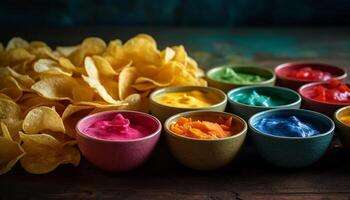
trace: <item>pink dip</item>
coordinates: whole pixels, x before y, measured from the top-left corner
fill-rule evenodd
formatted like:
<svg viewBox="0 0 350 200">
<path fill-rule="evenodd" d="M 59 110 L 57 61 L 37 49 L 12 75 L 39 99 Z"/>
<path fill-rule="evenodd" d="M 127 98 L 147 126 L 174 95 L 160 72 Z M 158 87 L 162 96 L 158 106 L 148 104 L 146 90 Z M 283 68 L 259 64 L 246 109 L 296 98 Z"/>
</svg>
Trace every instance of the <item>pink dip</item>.
<svg viewBox="0 0 350 200">
<path fill-rule="evenodd" d="M 98 121 L 94 123 L 87 128 L 83 131 L 86 135 L 97 138 L 101 139 L 110 140 L 128 140 L 140 138 L 144 137 L 150 134 L 150 130 L 146 127 L 141 125 L 135 124 L 134 123 L 130 124 L 130 120 L 126 118 L 124 118 L 122 114 L 117 114 L 112 120 L 108 121 Z"/>
</svg>

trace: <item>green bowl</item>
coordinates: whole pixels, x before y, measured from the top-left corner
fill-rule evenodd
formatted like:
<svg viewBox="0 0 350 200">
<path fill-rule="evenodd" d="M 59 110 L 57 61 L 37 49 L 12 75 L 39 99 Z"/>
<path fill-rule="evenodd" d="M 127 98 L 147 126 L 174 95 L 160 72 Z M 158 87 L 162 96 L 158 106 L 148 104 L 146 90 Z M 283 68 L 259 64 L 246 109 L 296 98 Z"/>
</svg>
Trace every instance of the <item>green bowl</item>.
<svg viewBox="0 0 350 200">
<path fill-rule="evenodd" d="M 340 121 L 341 116 L 350 115 L 350 106 L 346 106 L 339 109 L 335 112 L 334 117 L 336 125 L 336 133 L 337 133 L 344 148 L 350 151 L 350 126 Z"/>
<path fill-rule="evenodd" d="M 189 111 L 191 112 L 186 112 L 175 115 L 167 119 L 164 125 L 166 140 L 173 156 L 182 164 L 190 168 L 198 170 L 212 170 L 220 168 L 231 162 L 237 155 L 245 139 L 247 131 L 247 123 L 241 118 L 235 115 L 229 113 L 213 111 Z M 230 117 L 233 116 L 233 126 L 235 126 L 237 130 L 237 134 L 226 138 L 218 139 L 197 139 L 179 135 L 169 130 L 170 125 L 175 122 L 181 117 L 190 117 L 195 120 L 204 120 L 213 121 L 220 117 Z"/>
<path fill-rule="evenodd" d="M 224 111 L 226 107 L 227 101 L 227 97 L 225 93 L 215 88 L 210 87 L 196 86 L 182 86 L 178 87 L 170 87 L 157 90 L 153 92 L 150 96 L 150 109 L 151 113 L 155 116 L 163 123 L 168 118 L 173 115 L 183 112 L 191 111 L 196 110 L 205 110 L 220 111 Z M 155 98 L 156 97 L 165 93 L 174 92 L 182 92 L 191 91 L 194 90 L 198 90 L 205 93 L 211 92 L 217 95 L 220 99 L 218 103 L 207 107 L 191 108 L 186 108 L 174 107 L 161 104 L 156 101 Z"/>
<path fill-rule="evenodd" d="M 271 86 L 275 85 L 276 77 L 272 70 L 260 67 L 248 66 L 223 65 L 225 66 L 222 66 L 216 67 L 210 70 L 206 73 L 206 78 L 209 86 L 217 88 L 227 93 L 230 90 L 237 87 L 247 86 L 260 85 Z M 236 83 L 225 81 L 215 79 L 211 76 L 222 71 L 228 67 L 229 67 L 240 73 L 244 73 L 258 75 L 259 75 L 268 79 L 266 80 L 261 82 L 247 83 Z"/>
<path fill-rule="evenodd" d="M 236 114 L 241 117 L 245 120 L 248 121 L 251 116 L 259 112 L 272 109 L 281 108 L 290 108 L 299 109 L 301 105 L 301 98 L 299 94 L 293 90 L 287 88 L 272 86 L 245 86 L 243 87 L 236 88 L 228 92 L 227 96 L 229 101 L 228 108 L 229 112 Z M 285 104 L 276 106 L 269 106 L 269 107 L 249 105 L 247 104 L 241 103 L 235 100 L 235 95 L 242 93 L 248 92 L 248 93 L 253 91 L 255 91 L 260 94 L 267 95 L 272 95 L 285 101 Z"/>
</svg>

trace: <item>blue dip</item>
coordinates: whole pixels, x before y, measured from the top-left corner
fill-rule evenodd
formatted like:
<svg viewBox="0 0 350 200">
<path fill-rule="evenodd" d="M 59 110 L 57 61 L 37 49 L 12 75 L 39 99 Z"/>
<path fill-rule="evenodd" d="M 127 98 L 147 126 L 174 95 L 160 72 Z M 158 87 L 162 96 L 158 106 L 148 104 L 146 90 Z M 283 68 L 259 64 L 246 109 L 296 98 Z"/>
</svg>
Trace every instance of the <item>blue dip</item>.
<svg viewBox="0 0 350 200">
<path fill-rule="evenodd" d="M 312 124 L 302 121 L 297 117 L 293 115 L 294 116 L 283 117 L 285 116 L 263 118 L 258 121 L 257 122 L 254 126 L 257 129 L 262 132 L 269 134 L 278 136 L 293 137 L 308 137 L 320 134 L 320 131 L 313 126 Z"/>
</svg>

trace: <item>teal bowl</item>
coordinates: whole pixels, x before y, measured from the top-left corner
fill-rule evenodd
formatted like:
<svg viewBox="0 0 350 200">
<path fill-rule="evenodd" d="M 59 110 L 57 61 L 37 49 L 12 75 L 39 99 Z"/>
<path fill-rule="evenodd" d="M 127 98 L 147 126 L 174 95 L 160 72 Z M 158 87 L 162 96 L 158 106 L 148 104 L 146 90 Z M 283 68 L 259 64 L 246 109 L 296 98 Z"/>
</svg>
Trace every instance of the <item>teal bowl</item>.
<svg viewBox="0 0 350 200">
<path fill-rule="evenodd" d="M 334 132 L 335 126 L 334 122 L 330 118 L 323 114 L 312 111 L 300 109 L 275 109 L 261 112 L 254 115 L 249 119 L 249 127 L 254 146 L 260 155 L 269 162 L 277 166 L 288 168 L 299 168 L 308 166 L 319 160 L 326 152 L 332 140 Z M 300 137 L 291 137 L 277 136 L 262 132 L 255 127 L 256 123 L 261 119 L 273 116 L 274 117 L 281 117 L 292 116 L 292 115 L 296 116 L 302 120 L 304 119 L 312 124 L 317 124 L 321 132 L 319 135 L 304 138 Z"/>
<path fill-rule="evenodd" d="M 229 102 L 228 107 L 228 111 L 237 115 L 248 121 L 251 116 L 257 113 L 262 111 L 280 108 L 299 109 L 301 105 L 301 98 L 299 94 L 293 90 L 287 88 L 270 86 L 246 86 L 244 87 L 236 88 L 228 92 L 228 98 Z M 272 99 L 278 99 L 278 105 L 272 106 L 258 106 L 242 103 L 237 100 L 237 96 L 245 93 L 249 94 L 255 90 L 258 94 L 268 96 Z"/>
</svg>

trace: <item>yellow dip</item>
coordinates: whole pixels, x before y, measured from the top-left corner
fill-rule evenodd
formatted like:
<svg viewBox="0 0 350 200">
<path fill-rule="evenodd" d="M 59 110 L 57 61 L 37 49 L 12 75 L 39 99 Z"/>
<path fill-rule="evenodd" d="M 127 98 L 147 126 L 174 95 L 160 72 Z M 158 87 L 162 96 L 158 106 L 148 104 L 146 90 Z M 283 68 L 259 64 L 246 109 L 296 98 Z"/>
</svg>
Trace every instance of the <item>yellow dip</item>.
<svg viewBox="0 0 350 200">
<path fill-rule="evenodd" d="M 206 107 L 219 103 L 220 99 L 217 95 L 211 92 L 204 92 L 197 90 L 191 90 L 193 91 L 181 92 L 173 92 L 165 93 L 155 97 L 155 100 L 159 103 L 167 106 L 185 108 L 193 108 Z"/>
</svg>

